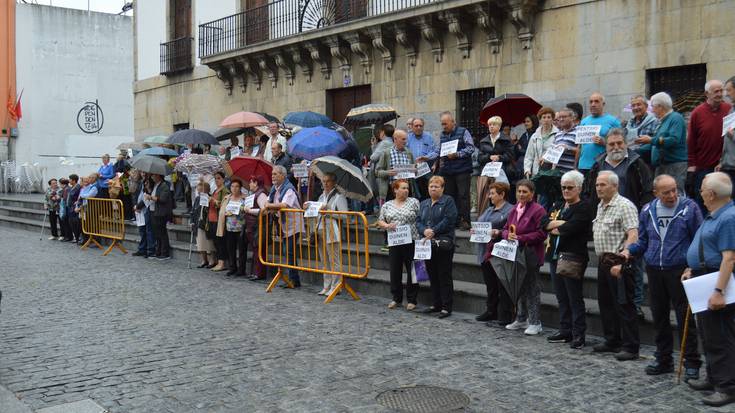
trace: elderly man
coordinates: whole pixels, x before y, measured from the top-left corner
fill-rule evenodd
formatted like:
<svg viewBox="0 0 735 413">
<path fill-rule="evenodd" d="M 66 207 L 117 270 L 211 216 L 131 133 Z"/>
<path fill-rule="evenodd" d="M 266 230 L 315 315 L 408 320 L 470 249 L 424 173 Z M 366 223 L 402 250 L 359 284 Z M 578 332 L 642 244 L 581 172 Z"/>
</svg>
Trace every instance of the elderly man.
<svg viewBox="0 0 735 413">
<path fill-rule="evenodd" d="M 173 195 L 170 190 L 168 183 L 164 181 L 163 176 L 156 174 L 151 175 L 154 185 L 150 194 L 145 194 L 143 198 L 149 202 L 149 210 L 151 214 L 152 227 L 154 239 L 156 244 L 154 258 L 161 260 L 167 260 L 171 258 L 170 253 L 170 244 L 166 225 L 173 213 L 172 207 L 173 203 Z"/>
<path fill-rule="evenodd" d="M 273 144 L 277 142 L 281 144 L 282 149 L 287 147 L 287 139 L 279 133 L 279 128 L 277 123 L 272 122 L 268 124 L 268 133 L 265 135 L 268 139 L 265 145 L 266 148 L 272 148 Z M 273 155 L 267 150 L 263 153 L 265 161 L 271 162 Z"/>
<path fill-rule="evenodd" d="M 283 147 L 281 143 L 275 140 L 271 147 L 271 158 L 270 162 L 275 165 L 279 165 L 284 167 L 289 173 L 290 178 L 290 173 L 293 162 L 291 158 L 287 153 L 283 151 Z"/>
<path fill-rule="evenodd" d="M 579 125 L 581 121 L 583 118 L 584 111 L 583 110 L 583 106 L 581 103 L 575 102 L 569 102 L 571 103 L 567 103 L 565 107 L 572 110 L 573 111 L 575 116 L 573 122 L 575 126 Z"/>
<path fill-rule="evenodd" d="M 230 160 L 238 156 L 242 153 L 243 149 L 239 144 L 239 138 L 236 136 L 232 136 L 230 139 L 230 146 L 225 149 L 224 154 L 225 160 Z"/>
<path fill-rule="evenodd" d="M 272 171 L 272 178 L 273 184 L 265 208 L 273 212 L 284 208 L 293 209 L 297 209 L 301 207 L 297 192 L 293 185 L 287 180 L 287 171 L 282 165 L 275 165 Z M 303 223 L 302 214 L 298 213 L 280 214 L 279 219 L 283 219 L 280 226 L 282 232 L 281 237 L 281 245 L 283 252 L 283 256 L 287 257 L 289 265 L 296 265 L 294 250 L 299 235 L 303 230 Z M 294 288 L 299 288 L 301 284 L 298 270 L 288 269 L 288 277 L 293 283 Z"/>
<path fill-rule="evenodd" d="M 611 171 L 601 171 L 597 177 L 595 185 L 597 194 L 600 200 L 597 210 L 597 216 L 593 223 L 593 235 L 596 254 L 599 260 L 598 269 L 598 300 L 605 340 L 593 348 L 595 352 L 614 352 L 618 361 L 638 359 L 640 344 L 635 305 L 633 299 L 635 284 L 631 271 L 610 271 L 624 259 L 619 253 L 638 240 L 638 213 L 634 204 L 618 193 L 619 183 L 617 175 Z"/>
<path fill-rule="evenodd" d="M 653 136 L 641 134 L 634 143 L 647 145 L 650 149 L 651 157 L 651 164 L 655 168 L 655 175 L 667 174 L 673 176 L 676 180 L 678 189 L 683 195 L 686 177 L 687 159 L 686 132 L 686 123 L 683 117 L 673 110 L 673 103 L 671 97 L 662 91 L 650 97 L 654 113 L 660 123 Z"/>
<path fill-rule="evenodd" d="M 400 171 L 396 168 L 415 168 L 415 161 L 414 156 L 407 147 L 407 133 L 402 130 L 396 130 L 393 135 L 394 146 L 388 151 L 383 152 L 379 161 L 376 166 L 376 176 L 378 179 L 379 193 L 380 199 L 390 200 L 394 198 L 393 192 L 390 188 L 390 184 L 395 180 L 397 175 Z"/>
<path fill-rule="evenodd" d="M 728 285 L 735 266 L 735 208 L 732 203 L 732 182 L 726 173 L 716 172 L 707 175 L 703 180 L 701 187 L 701 196 L 709 214 L 704 220 L 687 251 L 686 256 L 688 267 L 682 276 L 682 280 L 695 276 L 711 273 L 718 273 L 715 285 L 708 302 L 708 310 L 697 314 L 697 322 L 703 343 L 703 348 L 706 360 L 707 378 L 703 380 L 690 380 L 688 384 L 697 391 L 712 390 L 716 391 L 703 399 L 704 403 L 711 406 L 721 406 L 735 402 L 735 334 L 735 304 L 725 305 L 724 290 L 735 287 Z"/>
<path fill-rule="evenodd" d="M 735 128 L 731 127 L 725 134 L 724 138 L 723 151 L 718 167 L 716 169 L 730 175 L 731 180 L 735 180 Z M 725 87 L 725 91 L 732 103 L 734 104 L 730 111 L 731 116 L 735 111 L 735 75 L 726 81 Z"/>
<path fill-rule="evenodd" d="M 415 118 L 408 118 L 406 122 L 406 130 L 411 130 L 413 125 L 413 120 L 414 122 Z"/>
<path fill-rule="evenodd" d="M 594 137 L 594 143 L 585 144 L 581 145 L 582 148 L 578 163 L 578 168 L 582 173 L 587 174 L 594 164 L 598 156 L 605 152 L 605 143 L 602 138 L 606 137 L 611 129 L 616 128 L 620 128 L 621 124 L 617 118 L 609 114 L 604 113 L 605 99 L 601 93 L 595 92 L 589 97 L 589 107 L 590 115 L 584 118 L 579 124 L 583 126 L 601 126 L 600 132 L 599 136 Z"/>
<path fill-rule="evenodd" d="M 339 224 L 340 216 L 334 215 L 321 215 L 317 220 L 316 231 L 317 237 L 321 237 L 319 243 L 322 247 L 317 248 L 317 254 L 319 254 L 325 269 L 332 271 L 342 271 L 341 228 Z M 321 179 L 323 190 L 317 201 L 321 203 L 321 210 L 332 211 L 348 211 L 348 205 L 346 197 L 337 191 L 335 184 L 336 179 L 334 174 L 326 173 Z M 322 295 L 330 295 L 333 290 L 339 285 L 340 276 L 324 273 L 323 276 L 323 289 L 317 294 Z"/>
<path fill-rule="evenodd" d="M 661 174 L 654 179 L 654 192 L 657 198 L 645 206 L 639 216 L 639 239 L 621 253 L 628 258 L 632 256 L 644 257 L 648 279 L 651 307 L 656 335 L 656 346 L 655 359 L 645 370 L 648 375 L 657 375 L 673 372 L 674 368 L 672 355 L 674 342 L 670 322 L 670 312 L 673 305 L 679 331 L 678 338 L 683 332 L 688 303 L 680 278 L 686 267 L 686 253 L 702 220 L 702 215 L 694 200 L 679 196 L 676 180 L 671 175 Z M 701 362 L 697 344 L 696 325 L 690 321 L 688 328 L 685 355 L 685 380 L 698 379 Z"/>
<path fill-rule="evenodd" d="M 702 209 L 704 206 L 699 189 L 704 176 L 714 171 L 722 155 L 723 147 L 722 131 L 723 127 L 723 119 L 731 109 L 731 105 L 723 102 L 723 82 L 715 79 L 707 82 L 705 86 L 706 101 L 695 108 L 691 113 L 689 121 L 687 140 L 688 157 L 687 182 L 689 196 L 696 199 Z"/>
<path fill-rule="evenodd" d="M 439 154 L 433 138 L 431 134 L 425 132 L 424 127 L 425 123 L 422 118 L 414 118 L 408 134 L 408 149 L 413 153 L 416 158 L 416 162 L 427 162 L 430 167 L 432 167 Z M 428 181 L 432 174 L 427 174 L 416 179 L 416 183 L 420 194 L 414 194 L 421 200 L 428 198 Z"/>
<path fill-rule="evenodd" d="M 441 144 L 457 141 L 457 151 L 440 158 L 439 173 L 445 180 L 445 193 L 453 198 L 458 208 L 458 228 L 465 230 L 470 230 L 470 186 L 473 167 L 472 158 L 475 148 L 472 136 L 468 130 L 457 125 L 451 112 L 441 112 L 440 117 L 442 132 L 439 139 Z"/>
<path fill-rule="evenodd" d="M 109 180 L 115 176 L 115 172 L 114 165 L 110 163 L 110 154 L 105 154 L 101 157 L 103 164 L 98 170 L 98 177 L 97 182 L 98 192 L 97 197 L 102 198 L 109 198 Z"/>
<path fill-rule="evenodd" d="M 650 165 L 651 159 L 651 149 L 650 144 L 642 144 L 636 143 L 636 139 L 640 136 L 647 136 L 651 137 L 655 135 L 659 123 L 657 119 L 653 114 L 648 112 L 648 102 L 643 95 L 637 95 L 630 99 L 633 116 L 628 122 L 626 126 L 626 142 L 630 149 L 634 150 L 639 153 L 646 163 Z"/>
<path fill-rule="evenodd" d="M 578 150 L 576 143 L 576 127 L 574 120 L 576 115 L 572 109 L 565 108 L 557 112 L 559 130 L 554 137 L 554 146 L 563 145 L 565 149 L 556 168 L 563 172 L 567 172 L 576 169 L 576 155 Z"/>
</svg>

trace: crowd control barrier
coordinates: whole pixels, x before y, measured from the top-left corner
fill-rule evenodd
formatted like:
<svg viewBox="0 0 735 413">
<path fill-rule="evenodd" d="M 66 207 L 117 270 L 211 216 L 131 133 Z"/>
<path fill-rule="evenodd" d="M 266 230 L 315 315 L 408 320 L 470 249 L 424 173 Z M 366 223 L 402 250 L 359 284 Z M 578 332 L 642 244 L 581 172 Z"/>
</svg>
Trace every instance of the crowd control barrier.
<svg viewBox="0 0 735 413">
<path fill-rule="evenodd" d="M 123 253 L 127 253 L 126 249 L 122 246 L 121 242 L 124 238 L 125 228 L 123 205 L 122 201 L 118 199 L 110 199 L 88 198 L 82 208 L 81 214 L 82 222 L 82 231 L 88 238 L 80 249 L 85 249 L 92 243 L 96 244 L 102 250 L 102 246 L 95 237 L 111 239 L 112 242 L 102 255 L 105 256 L 111 252 L 114 247 L 119 248 Z"/>
<path fill-rule="evenodd" d="M 260 212 L 258 229 L 259 260 L 267 267 L 277 267 L 277 273 L 265 291 L 270 292 L 281 280 L 291 289 L 293 285 L 287 274 L 289 270 L 335 275 L 339 277 L 338 283 L 325 300 L 328 304 L 343 289 L 357 301 L 359 297 L 346 281 L 347 278 L 361 279 L 367 277 L 369 265 L 368 223 L 364 213 L 349 211 L 319 211 L 317 217 L 304 217 L 305 211 L 300 209 L 282 209 Z"/>
</svg>

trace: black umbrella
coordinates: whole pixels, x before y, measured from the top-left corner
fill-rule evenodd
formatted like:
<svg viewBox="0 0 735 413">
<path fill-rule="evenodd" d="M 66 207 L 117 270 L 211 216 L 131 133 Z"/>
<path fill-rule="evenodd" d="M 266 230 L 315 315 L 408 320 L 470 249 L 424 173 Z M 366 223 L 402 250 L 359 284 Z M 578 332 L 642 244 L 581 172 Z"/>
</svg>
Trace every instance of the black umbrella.
<svg viewBox="0 0 735 413">
<path fill-rule="evenodd" d="M 275 116 L 271 115 L 267 113 L 261 112 L 255 112 L 266 118 L 269 122 L 281 123 L 281 121 Z"/>
<path fill-rule="evenodd" d="M 227 140 L 234 136 L 237 136 L 243 133 L 247 128 L 220 128 L 214 132 L 213 136 L 219 141 Z"/>
<path fill-rule="evenodd" d="M 172 170 L 167 161 L 164 160 L 155 156 L 147 155 L 141 155 L 133 158 L 131 165 L 134 168 L 143 172 L 165 176 L 171 174 Z"/>
<path fill-rule="evenodd" d="M 491 264 L 497 275 L 498 279 L 507 292 L 515 308 L 517 307 L 528 266 L 527 258 L 535 259 L 532 253 L 528 255 L 524 249 L 518 246 L 516 253 L 515 260 L 513 261 L 508 260 L 494 256 L 491 257 Z M 511 226 L 511 231 L 515 231 L 515 226 Z"/>
<path fill-rule="evenodd" d="M 347 115 L 343 125 L 352 127 L 373 124 L 382 124 L 391 120 L 397 119 L 399 116 L 396 111 L 392 106 L 385 104 L 368 104 L 351 109 Z"/>
<path fill-rule="evenodd" d="M 562 198 L 561 187 L 561 176 L 564 174 L 558 169 L 554 168 L 554 169 L 541 170 L 531 178 L 535 185 L 535 193 L 544 195 L 549 201 L 549 205 L 553 205 L 558 200 Z"/>
<path fill-rule="evenodd" d="M 211 133 L 196 129 L 185 129 L 174 132 L 168 139 L 168 143 L 175 144 L 201 144 L 218 145 L 219 142 Z"/>
</svg>

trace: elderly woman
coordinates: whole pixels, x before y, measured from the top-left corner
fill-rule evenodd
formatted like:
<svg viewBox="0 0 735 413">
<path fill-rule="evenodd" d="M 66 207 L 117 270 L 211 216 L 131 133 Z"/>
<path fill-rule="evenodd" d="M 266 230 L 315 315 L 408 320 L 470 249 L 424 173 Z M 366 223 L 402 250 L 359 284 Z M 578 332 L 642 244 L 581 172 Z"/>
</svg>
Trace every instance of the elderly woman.
<svg viewBox="0 0 735 413">
<path fill-rule="evenodd" d="M 64 238 L 58 235 L 58 229 L 59 213 L 61 197 L 61 192 L 59 188 L 57 179 L 53 178 L 48 181 L 48 187 L 45 194 L 45 206 L 48 212 L 51 235 L 47 240 L 60 240 Z"/>
<path fill-rule="evenodd" d="M 377 223 L 378 227 L 387 231 L 395 231 L 399 225 L 409 225 L 413 242 L 419 239 L 416 227 L 416 220 L 419 213 L 420 205 L 418 200 L 409 196 L 409 182 L 403 178 L 392 182 L 392 189 L 395 195 L 394 199 L 385 203 L 381 208 Z M 414 245 L 412 241 L 411 243 L 389 247 L 389 262 L 392 299 L 387 308 L 393 309 L 401 305 L 403 297 L 402 271 L 405 267 L 407 276 L 406 287 L 407 310 L 411 311 L 416 308 L 419 285 L 413 282 L 411 274 L 414 254 Z"/>
<path fill-rule="evenodd" d="M 560 324 L 559 332 L 547 338 L 550 343 L 571 343 L 570 348 L 579 349 L 584 347 L 586 326 L 585 315 L 585 305 L 583 297 L 583 286 L 584 274 L 588 261 L 588 241 L 591 237 L 592 223 L 595 214 L 591 205 L 585 200 L 581 200 L 580 196 L 584 182 L 584 176 L 576 170 L 565 173 L 561 179 L 563 201 L 555 204 L 543 228 L 550 233 L 549 247 L 548 252 L 552 282 L 559 306 Z"/>
<path fill-rule="evenodd" d="M 264 187 L 264 179 L 260 176 L 251 176 L 248 183 L 249 189 L 253 197 L 253 205 L 246 205 L 245 226 L 244 237 L 245 235 L 245 251 L 249 245 L 252 250 L 251 272 L 248 278 L 253 281 L 266 279 L 266 271 L 265 266 L 259 261 L 258 236 L 258 216 L 268 201 L 268 196 Z"/>
<path fill-rule="evenodd" d="M 83 185 L 79 192 L 79 196 L 75 204 L 74 210 L 79 216 L 80 223 L 84 221 L 84 213 L 83 208 L 87 203 L 87 199 L 97 197 L 99 188 L 97 182 L 99 178 L 99 174 L 93 173 L 83 179 Z M 87 236 L 82 230 L 82 243 L 87 242 Z"/>
<path fill-rule="evenodd" d="M 208 200 L 210 189 L 208 182 L 199 182 L 196 187 L 197 196 L 192 205 L 191 214 L 190 212 L 192 229 L 196 234 L 196 240 L 197 250 L 200 254 L 202 262 L 197 268 L 205 268 L 214 263 L 215 259 L 215 248 L 213 240 L 207 237 L 207 233 L 209 222 L 207 219 L 209 204 Z M 205 201 L 206 205 L 202 207 L 202 196 L 207 197 Z"/>
<path fill-rule="evenodd" d="M 226 275 L 229 276 L 245 276 L 246 251 L 245 251 L 241 236 L 245 223 L 245 211 L 244 198 L 242 192 L 242 180 L 237 177 L 232 177 L 230 185 L 230 194 L 224 197 L 219 210 L 217 228 L 217 237 L 224 237 L 226 246 L 229 265 L 229 270 Z"/>
<path fill-rule="evenodd" d="M 535 185 L 529 180 L 525 179 L 517 182 L 516 194 L 517 204 L 511 211 L 502 233 L 502 238 L 518 242 L 519 249 L 524 248 L 526 257 L 526 272 L 519 300 L 516 319 L 513 323 L 506 325 L 506 329 L 515 330 L 525 328 L 525 335 L 538 335 L 542 330 L 540 319 L 540 291 L 537 278 L 540 266 L 544 263 L 544 242 L 547 236 L 541 225 L 542 221 L 546 215 L 545 209 L 534 200 L 535 192 Z M 511 226 L 515 226 L 515 232 L 510 231 Z"/>
<path fill-rule="evenodd" d="M 511 322 L 512 312 L 512 305 L 508 295 L 498 282 L 497 275 L 490 262 L 491 252 L 495 242 L 500 240 L 501 230 L 505 225 L 510 213 L 515 206 L 506 201 L 510 188 L 509 184 L 496 182 L 489 186 L 489 197 L 491 205 L 480 215 L 477 222 L 490 222 L 493 228 L 492 233 L 493 239 L 486 244 L 478 244 L 478 262 L 481 266 L 487 291 L 487 299 L 486 310 L 476 317 L 476 321 L 485 321 L 497 320 L 500 325 L 505 326 Z"/>
<path fill-rule="evenodd" d="M 221 271 L 225 269 L 225 259 L 227 256 L 227 246 L 223 235 L 218 235 L 219 231 L 219 221 L 220 209 L 224 207 L 224 198 L 229 195 L 229 191 L 225 185 L 225 176 L 223 172 L 215 172 L 214 177 L 216 187 L 214 193 L 210 196 L 207 217 L 209 224 L 209 229 L 208 234 L 210 239 L 214 241 L 217 259 L 216 265 L 210 265 L 211 271 Z"/>
<path fill-rule="evenodd" d="M 514 159 L 513 150 L 513 145 L 509 137 L 500 131 L 502 124 L 502 118 L 498 116 L 492 116 L 487 122 L 489 134 L 479 142 L 479 149 L 478 160 L 480 172 L 488 162 L 500 162 L 503 164 L 502 168 L 509 180 L 513 180 L 514 175 L 511 164 Z M 488 193 L 488 183 L 492 178 L 485 176 L 478 176 L 477 181 L 477 212 L 485 211 L 489 202 Z"/>
<path fill-rule="evenodd" d="M 429 276 L 433 302 L 432 306 L 426 309 L 424 313 L 439 313 L 438 318 L 445 318 L 451 315 L 452 309 L 453 282 L 452 275 L 452 264 L 454 253 L 454 245 L 455 235 L 454 230 L 458 214 L 453 198 L 444 194 L 445 182 L 441 176 L 433 176 L 429 182 L 428 189 L 430 197 L 422 202 L 416 224 L 417 232 L 423 239 L 431 241 L 431 259 L 425 262 Z"/>
<path fill-rule="evenodd" d="M 547 149 L 554 143 L 554 137 L 559 130 L 554 125 L 554 120 L 555 112 L 550 107 L 542 107 L 537 114 L 540 124 L 539 128 L 536 131 L 530 138 L 524 159 L 524 175 L 528 178 L 538 173 L 542 162 L 542 158 Z"/>
</svg>

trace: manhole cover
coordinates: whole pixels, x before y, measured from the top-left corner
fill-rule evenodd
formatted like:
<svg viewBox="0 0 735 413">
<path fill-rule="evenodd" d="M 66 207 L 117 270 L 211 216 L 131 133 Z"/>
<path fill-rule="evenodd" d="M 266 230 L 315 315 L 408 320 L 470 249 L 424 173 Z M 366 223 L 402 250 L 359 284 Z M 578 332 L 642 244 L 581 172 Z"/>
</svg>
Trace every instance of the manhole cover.
<svg viewBox="0 0 735 413">
<path fill-rule="evenodd" d="M 413 386 L 399 388 L 386 391 L 380 394 L 376 398 L 377 402 L 388 408 L 409 413 L 436 413 L 456 411 L 467 407 L 470 403 L 470 397 L 459 391 L 440 387 L 430 386 Z"/>
</svg>

